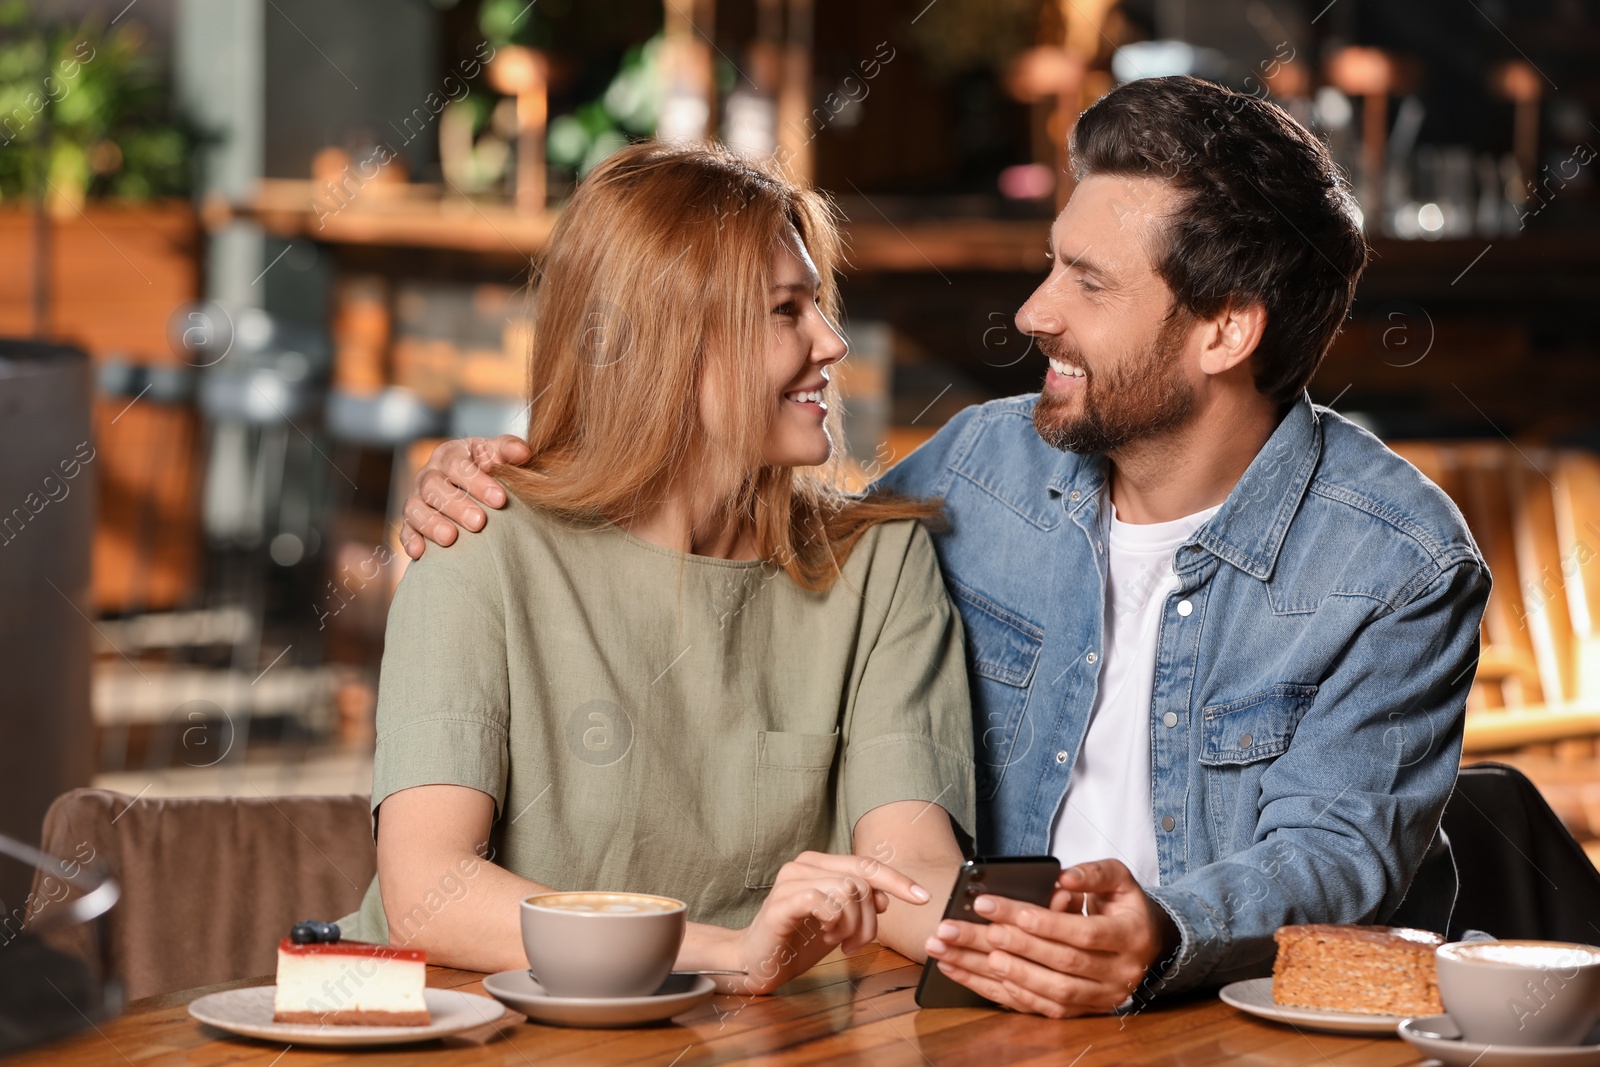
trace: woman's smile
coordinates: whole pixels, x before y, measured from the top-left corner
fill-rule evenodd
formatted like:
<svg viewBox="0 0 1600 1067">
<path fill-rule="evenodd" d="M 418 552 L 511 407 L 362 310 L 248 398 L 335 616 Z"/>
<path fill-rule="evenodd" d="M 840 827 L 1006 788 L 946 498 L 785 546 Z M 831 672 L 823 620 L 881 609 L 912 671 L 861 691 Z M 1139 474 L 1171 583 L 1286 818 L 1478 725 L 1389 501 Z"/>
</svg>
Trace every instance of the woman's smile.
<svg viewBox="0 0 1600 1067">
<path fill-rule="evenodd" d="M 819 419 L 827 413 L 828 407 L 823 398 L 828 381 L 825 373 L 821 381 L 807 384 L 783 393 L 783 399 L 787 402 L 798 406 Z"/>
</svg>

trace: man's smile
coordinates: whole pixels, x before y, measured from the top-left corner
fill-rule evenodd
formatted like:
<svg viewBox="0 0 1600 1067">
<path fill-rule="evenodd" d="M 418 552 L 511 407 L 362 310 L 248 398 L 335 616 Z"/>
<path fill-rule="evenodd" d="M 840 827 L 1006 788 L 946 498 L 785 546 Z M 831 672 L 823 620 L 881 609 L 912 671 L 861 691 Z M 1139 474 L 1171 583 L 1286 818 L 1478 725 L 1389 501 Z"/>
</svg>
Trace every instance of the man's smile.
<svg viewBox="0 0 1600 1067">
<path fill-rule="evenodd" d="M 1052 392 L 1062 392 L 1081 386 L 1086 378 L 1086 372 L 1076 365 L 1051 357 L 1047 357 L 1049 366 L 1045 383 L 1046 389 Z"/>
</svg>

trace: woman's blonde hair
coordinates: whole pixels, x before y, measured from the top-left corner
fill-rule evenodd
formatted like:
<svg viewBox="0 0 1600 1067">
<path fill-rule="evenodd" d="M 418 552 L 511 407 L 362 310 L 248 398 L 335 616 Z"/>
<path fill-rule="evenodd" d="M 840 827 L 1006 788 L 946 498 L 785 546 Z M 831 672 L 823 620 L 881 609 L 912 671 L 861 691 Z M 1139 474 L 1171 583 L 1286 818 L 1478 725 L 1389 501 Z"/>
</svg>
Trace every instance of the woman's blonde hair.
<svg viewBox="0 0 1600 1067">
<path fill-rule="evenodd" d="M 823 196 L 724 150 L 643 142 L 618 151 L 584 178 L 554 227 L 534 293 L 535 321 L 529 375 L 531 461 L 498 472 L 524 501 L 575 519 L 629 524 L 652 513 L 673 481 L 691 474 L 733 488 L 727 507 L 752 530 L 761 557 L 783 568 L 804 589 L 828 588 L 859 537 L 876 522 L 937 516 L 938 504 L 882 494 L 856 499 L 840 490 L 841 451 L 820 468 L 777 467 L 762 461 L 762 444 L 779 403 L 766 378 L 773 257 L 791 225 L 807 248 L 821 278 L 818 303 L 831 322 L 837 322 L 840 243 L 833 208 Z M 711 384 L 721 409 L 715 440 L 700 416 L 702 385 Z M 825 390 L 829 437 L 842 444 L 838 391 L 831 383 Z"/>
</svg>

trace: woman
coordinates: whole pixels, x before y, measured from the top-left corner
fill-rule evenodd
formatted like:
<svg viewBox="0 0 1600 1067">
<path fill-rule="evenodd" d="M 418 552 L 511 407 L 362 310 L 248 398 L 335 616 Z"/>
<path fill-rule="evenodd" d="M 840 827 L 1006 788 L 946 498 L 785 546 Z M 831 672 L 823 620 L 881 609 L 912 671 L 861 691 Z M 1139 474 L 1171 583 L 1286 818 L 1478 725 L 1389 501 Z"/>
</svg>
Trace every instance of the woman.
<svg viewBox="0 0 1600 1067">
<path fill-rule="evenodd" d="M 426 947 L 433 961 L 486 972 L 525 967 L 516 902 L 544 888 L 649 891 L 686 900 L 691 920 L 677 968 L 747 971 L 724 989 L 766 993 L 841 945 L 849 952 L 874 939 L 921 959 L 960 860 L 952 819 L 970 831 L 973 808 L 970 716 L 958 621 L 947 602 L 923 520 L 933 506 L 896 498 L 853 499 L 832 488 L 838 417 L 828 370 L 847 350 L 835 329 L 837 234 L 825 201 L 723 151 L 640 144 L 619 152 L 586 177 L 555 227 L 540 277 L 530 376 L 530 462 L 498 472 L 512 499 L 486 533 L 412 564 L 391 607 L 381 678 L 373 797 L 380 869 L 348 936 Z"/>
</svg>

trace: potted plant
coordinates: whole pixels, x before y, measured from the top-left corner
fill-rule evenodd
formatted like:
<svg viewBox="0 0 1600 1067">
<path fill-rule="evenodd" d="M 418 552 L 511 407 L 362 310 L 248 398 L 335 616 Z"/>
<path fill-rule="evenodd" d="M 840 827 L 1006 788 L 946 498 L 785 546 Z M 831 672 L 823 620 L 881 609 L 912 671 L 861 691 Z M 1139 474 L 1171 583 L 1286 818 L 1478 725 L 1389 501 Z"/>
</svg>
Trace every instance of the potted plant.
<svg viewBox="0 0 1600 1067">
<path fill-rule="evenodd" d="M 110 25 L 92 17 L 76 24 L 43 22 L 27 0 L 0 0 L 0 260 L 12 268 L 0 273 L 0 333 L 71 343 L 88 351 L 99 364 L 180 364 L 181 349 L 168 344 L 168 324 L 199 295 L 201 231 L 191 199 L 195 136 L 175 114 L 162 58 L 151 49 L 136 16 Z M 196 539 L 194 443 L 198 425 L 192 405 L 151 394 L 140 397 L 99 395 L 93 417 L 99 499 L 94 546 L 93 603 L 99 611 L 133 611 L 176 606 L 193 586 Z"/>
<path fill-rule="evenodd" d="M 0 278 L 0 334 L 30 334 L 79 343 L 96 355 L 116 350 L 140 361 L 170 360 L 164 326 L 172 309 L 195 298 L 198 276 L 198 224 L 190 201 L 194 135 L 174 114 L 163 68 L 136 21 L 108 27 L 93 19 L 76 24 L 42 24 L 25 0 L 0 0 L 0 256 L 19 267 Z"/>
</svg>

